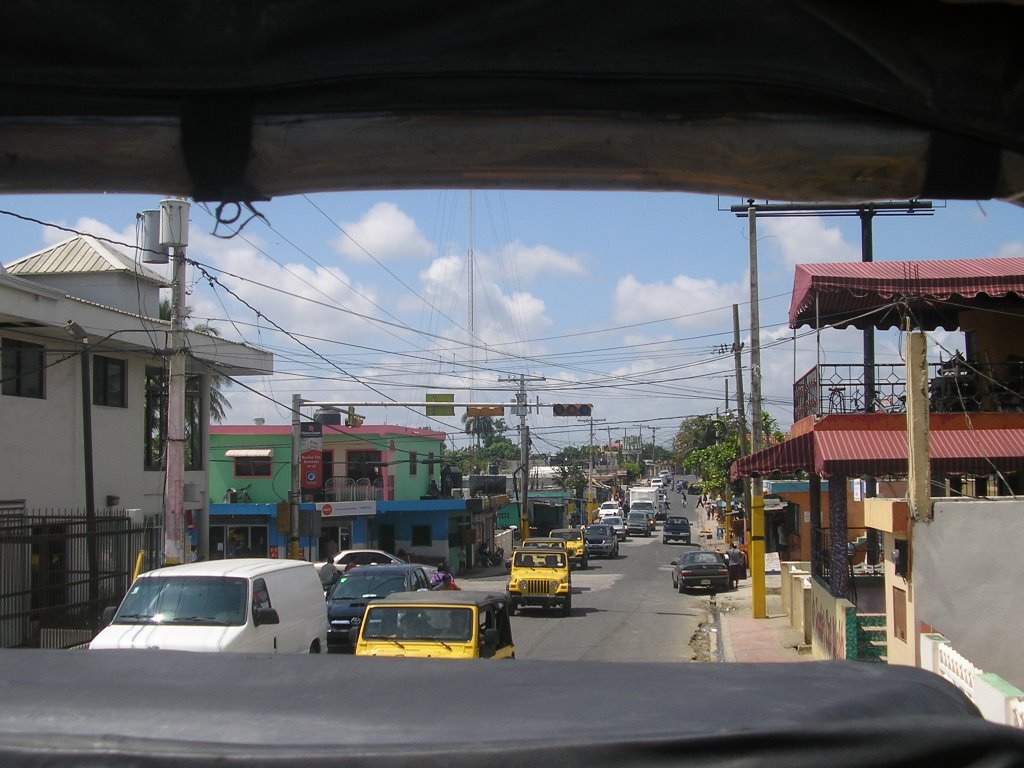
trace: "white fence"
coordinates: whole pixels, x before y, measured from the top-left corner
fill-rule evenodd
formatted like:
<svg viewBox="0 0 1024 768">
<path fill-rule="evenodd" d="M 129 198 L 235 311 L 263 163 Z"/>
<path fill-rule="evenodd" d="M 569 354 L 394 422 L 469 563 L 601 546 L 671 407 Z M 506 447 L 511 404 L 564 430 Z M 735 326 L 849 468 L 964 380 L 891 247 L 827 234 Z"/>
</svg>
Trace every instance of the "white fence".
<svg viewBox="0 0 1024 768">
<path fill-rule="evenodd" d="M 1024 726 L 1024 692 L 997 675 L 986 673 L 952 648 L 949 640 L 938 633 L 921 634 L 920 650 L 921 654 L 920 666 L 945 678 L 962 691 L 971 699 L 985 718 L 990 721 L 1020 728 Z"/>
</svg>

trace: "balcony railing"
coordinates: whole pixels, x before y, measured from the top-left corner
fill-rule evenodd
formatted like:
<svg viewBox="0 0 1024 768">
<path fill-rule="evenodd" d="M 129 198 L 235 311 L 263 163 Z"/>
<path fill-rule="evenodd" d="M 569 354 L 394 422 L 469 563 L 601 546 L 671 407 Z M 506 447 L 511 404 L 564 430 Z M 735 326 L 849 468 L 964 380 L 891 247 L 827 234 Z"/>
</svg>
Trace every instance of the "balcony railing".
<svg viewBox="0 0 1024 768">
<path fill-rule="evenodd" d="M 324 501 L 338 502 L 349 501 L 377 501 L 386 499 L 382 489 L 374 486 L 369 479 L 365 478 L 355 480 L 345 477 L 332 477 L 327 480 L 324 489 Z"/>
<path fill-rule="evenodd" d="M 823 364 L 813 368 L 793 385 L 794 421 L 811 416 L 821 417 L 832 414 L 877 412 L 884 413 L 901 413 L 905 411 L 906 394 L 905 367 L 901 364 L 878 364 L 874 366 L 874 397 L 869 406 L 864 379 L 865 366 L 856 364 Z M 935 412 L 1022 411 L 1024 407 L 1024 362 L 1011 362 L 996 364 L 980 364 L 955 359 L 931 365 L 929 389 L 929 411 Z"/>
</svg>

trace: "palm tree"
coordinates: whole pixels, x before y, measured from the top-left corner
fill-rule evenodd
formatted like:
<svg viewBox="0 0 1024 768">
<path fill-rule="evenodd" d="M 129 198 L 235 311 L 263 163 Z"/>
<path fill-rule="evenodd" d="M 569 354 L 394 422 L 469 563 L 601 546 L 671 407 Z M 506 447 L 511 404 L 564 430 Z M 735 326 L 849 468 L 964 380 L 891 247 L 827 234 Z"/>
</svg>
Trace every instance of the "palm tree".
<svg viewBox="0 0 1024 768">
<path fill-rule="evenodd" d="M 210 391 L 209 395 L 210 401 L 209 412 L 210 420 L 217 423 L 222 423 L 226 415 L 226 411 L 231 409 L 231 404 L 221 390 L 226 378 L 220 374 L 210 373 Z M 220 330 L 208 323 L 201 323 L 191 327 L 193 331 L 214 336 L 220 336 Z M 159 319 L 170 321 L 171 317 L 171 303 L 169 299 L 162 299 L 159 306 Z M 184 313 L 186 327 L 193 311 L 192 307 L 186 305 Z"/>
</svg>

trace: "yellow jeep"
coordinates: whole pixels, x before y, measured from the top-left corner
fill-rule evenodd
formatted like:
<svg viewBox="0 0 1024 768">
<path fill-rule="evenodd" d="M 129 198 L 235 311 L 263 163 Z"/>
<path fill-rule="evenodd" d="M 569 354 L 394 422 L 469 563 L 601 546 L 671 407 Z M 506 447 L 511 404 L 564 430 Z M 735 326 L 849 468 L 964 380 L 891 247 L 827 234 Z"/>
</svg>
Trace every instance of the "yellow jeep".
<svg viewBox="0 0 1024 768">
<path fill-rule="evenodd" d="M 514 550 L 508 565 L 510 571 L 508 584 L 509 610 L 513 613 L 525 606 L 560 606 L 564 617 L 571 614 L 571 579 L 568 554 L 564 548 L 547 547 L 518 548 Z"/>
<path fill-rule="evenodd" d="M 550 537 L 564 540 L 571 564 L 575 564 L 577 567 L 585 569 L 588 567 L 588 556 L 584 534 L 582 530 L 578 528 L 563 528 L 550 531 Z"/>
<path fill-rule="evenodd" d="M 427 591 L 423 592 L 398 592 L 370 602 L 360 626 L 350 630 L 356 655 L 427 658 L 515 658 L 507 596 L 463 591 Z"/>
</svg>

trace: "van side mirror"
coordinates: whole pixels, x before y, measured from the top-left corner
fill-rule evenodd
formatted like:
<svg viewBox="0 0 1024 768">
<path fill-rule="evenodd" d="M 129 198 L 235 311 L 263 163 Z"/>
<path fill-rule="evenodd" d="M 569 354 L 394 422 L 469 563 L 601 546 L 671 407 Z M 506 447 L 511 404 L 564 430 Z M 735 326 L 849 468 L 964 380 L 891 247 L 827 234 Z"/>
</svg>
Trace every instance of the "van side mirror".
<svg viewBox="0 0 1024 768">
<path fill-rule="evenodd" d="M 113 619 L 117 610 L 117 606 L 108 606 L 103 609 L 101 616 L 101 621 L 103 626 L 109 625 Z"/>
<path fill-rule="evenodd" d="M 504 564 L 507 571 L 511 571 L 512 561 L 511 559 L 507 559 L 509 560 L 505 560 Z"/>
<path fill-rule="evenodd" d="M 253 618 L 255 626 L 276 624 L 280 624 L 280 619 L 276 609 L 262 607 L 255 609 Z"/>
</svg>

